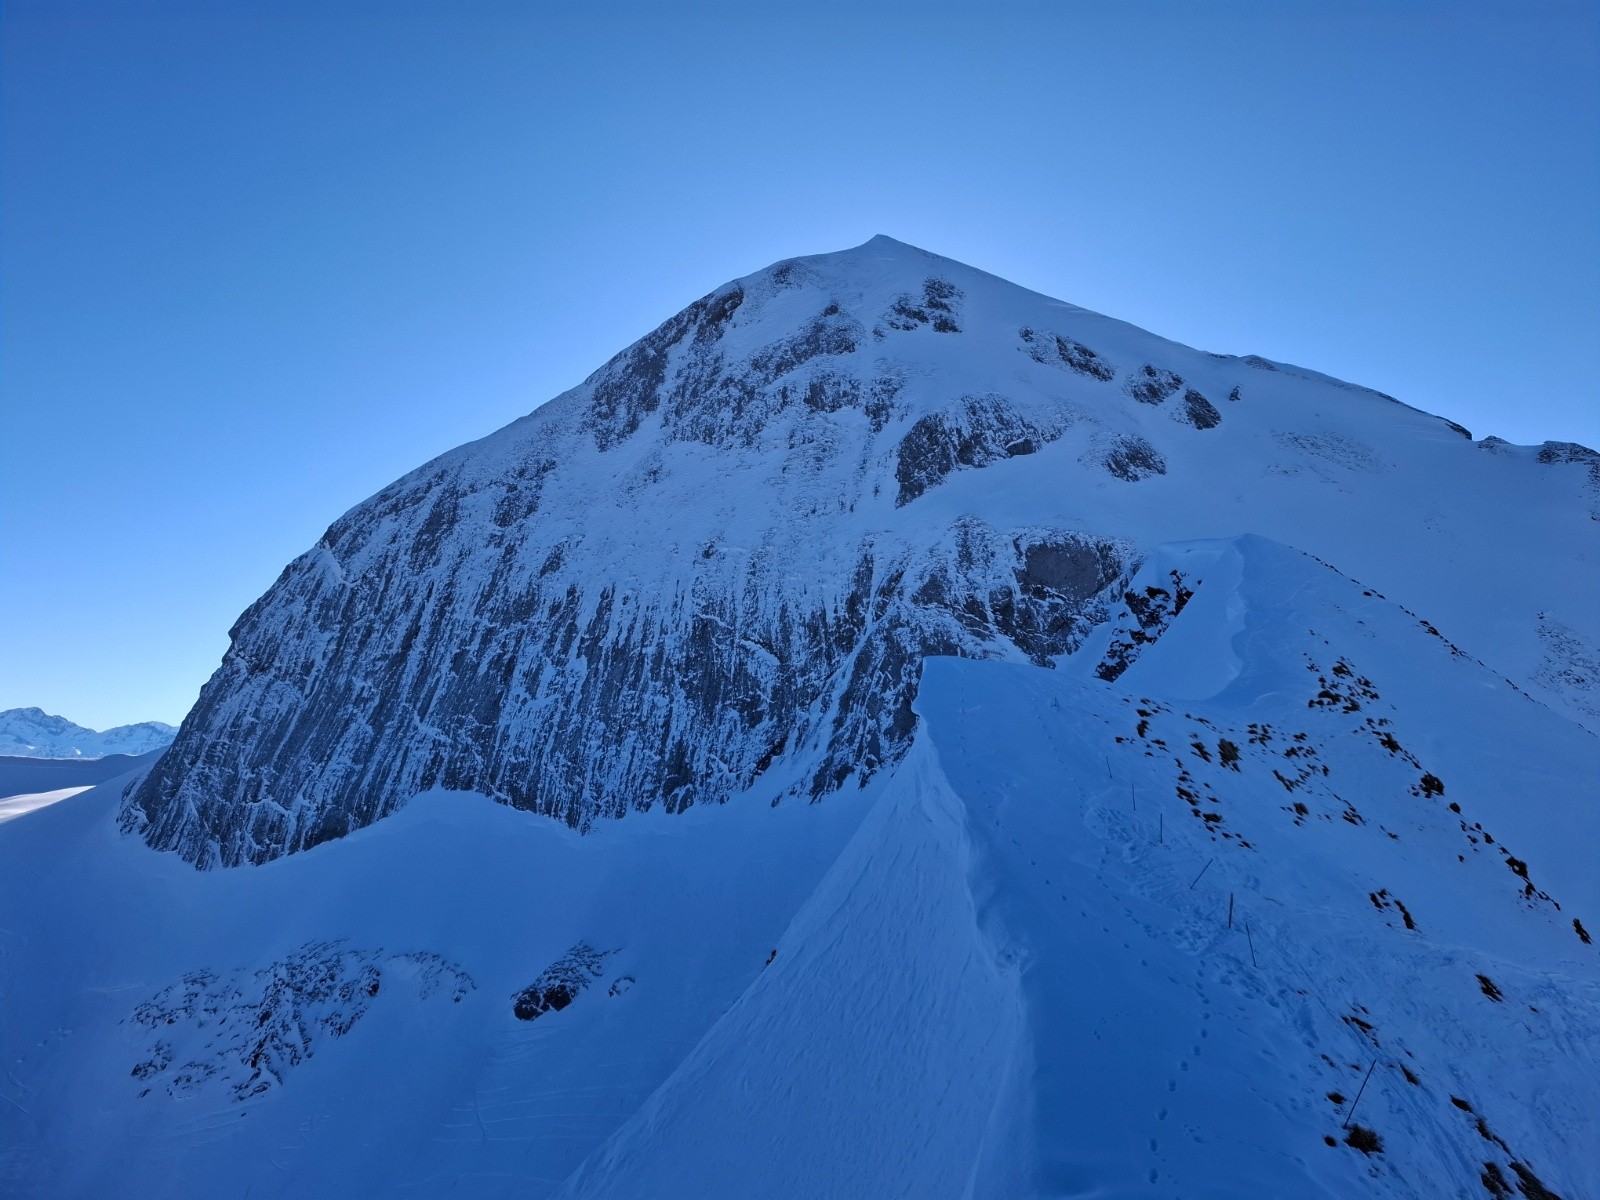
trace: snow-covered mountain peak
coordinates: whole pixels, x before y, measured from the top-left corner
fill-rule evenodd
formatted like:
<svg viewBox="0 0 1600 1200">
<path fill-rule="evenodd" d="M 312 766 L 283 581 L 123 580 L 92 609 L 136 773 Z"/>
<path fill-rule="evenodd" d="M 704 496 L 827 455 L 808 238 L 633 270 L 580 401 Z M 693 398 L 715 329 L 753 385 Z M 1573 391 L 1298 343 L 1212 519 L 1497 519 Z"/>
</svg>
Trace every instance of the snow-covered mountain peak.
<svg viewBox="0 0 1600 1200">
<path fill-rule="evenodd" d="M 1313 371 L 1186 348 L 885 238 L 852 250 L 783 262 L 712 291 L 514 425 L 429 462 L 338 519 L 248 612 L 175 743 L 151 769 L 0 824 L 7 1121 L 0 1184 L 19 1194 L 570 1197 L 1057 1196 L 1576 1197 L 1597 1195 L 1597 916 L 1595 730 L 1600 727 L 1600 458 L 1572 444 L 1514 447 Z"/>
<path fill-rule="evenodd" d="M 36 707 L 26 707 L 0 711 L 0 755 L 33 758 L 97 758 L 109 755 L 140 755 L 167 745 L 177 732 L 174 727 L 160 722 L 145 722 L 99 731 L 92 730 Z"/>
<path fill-rule="evenodd" d="M 709 293 L 606 363 L 581 385 L 497 433 L 433 460 L 343 516 L 238 623 L 232 647 L 168 755 L 123 812 L 126 826 L 201 863 L 260 861 L 358 829 L 435 784 L 477 791 L 588 828 L 598 816 L 723 800 L 761 781 L 772 799 L 821 797 L 895 763 L 909 742 L 920 659 L 931 652 L 1051 663 L 1101 623 L 1151 546 L 1253 532 L 1320 557 L 1411 606 L 1501 671 L 1583 721 L 1599 717 L 1592 665 L 1600 620 L 1572 597 L 1571 547 L 1593 541 L 1581 470 L 1479 450 L 1446 421 L 1317 374 L 1194 350 L 880 237 L 852 250 L 784 261 Z"/>
</svg>

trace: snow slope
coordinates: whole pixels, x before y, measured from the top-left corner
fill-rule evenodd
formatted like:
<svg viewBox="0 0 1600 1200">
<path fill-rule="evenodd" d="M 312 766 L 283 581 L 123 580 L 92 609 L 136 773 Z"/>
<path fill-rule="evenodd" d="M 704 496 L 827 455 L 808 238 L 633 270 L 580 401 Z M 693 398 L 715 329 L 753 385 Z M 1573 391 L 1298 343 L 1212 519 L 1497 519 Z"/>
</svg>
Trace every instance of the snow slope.
<svg viewBox="0 0 1600 1200">
<path fill-rule="evenodd" d="M 153 764 L 165 747 L 138 755 L 110 754 L 96 758 L 52 758 L 13 756 L 0 756 L 0 799 L 24 794 L 92 786 Z"/>
<path fill-rule="evenodd" d="M 460 794 L 430 793 L 374 829 L 255 869 L 201 873 L 118 832 L 114 815 L 124 783 L 109 784 L 0 825 L 6 1076 L 0 1190 L 9 1197 L 315 1197 L 545 1194 L 654 1089 L 724 1008 L 755 980 L 792 914 L 839 851 L 871 798 L 852 795 L 829 807 L 747 805 L 680 815 L 646 814 L 581 837 L 564 826 Z M 605 954 L 602 976 L 570 1006 L 526 1023 L 513 1014 L 513 997 L 581 943 Z"/>
<path fill-rule="evenodd" d="M 1249 540 L 1187 548 L 1168 559 L 1205 573 L 1185 616 L 1112 688 L 1087 671 L 930 659 L 919 706 L 927 728 L 885 797 L 788 933 L 783 955 L 562 1195 L 1412 1196 L 1476 1195 L 1491 1169 L 1516 1184 L 1519 1166 L 1562 1196 L 1595 1195 L 1600 1176 L 1590 1148 L 1600 1133 L 1600 972 L 1571 918 L 1596 911 L 1594 741 L 1330 570 L 1267 542 Z M 1310 707 L 1332 647 L 1361 666 L 1362 709 Z M 1349 1148 L 1341 1122 L 1371 1064 L 1377 1064 L 1354 1121 L 1379 1135 L 1379 1154 Z M 1416 796 L 1413 751 L 1449 781 L 1444 796 Z M 1408 748 L 1393 754 L 1371 734 L 1371 718 Z M 1217 686 L 1195 686 L 1196 659 L 1209 657 Z M 1508 846 L 1525 856 L 1530 883 L 1506 865 Z M 1235 766 L 1223 765 L 1217 748 L 1226 738 L 1240 750 Z M 1419 708 L 1418 693 L 1466 696 Z"/>
<path fill-rule="evenodd" d="M 694 1196 L 1494 1196 L 1482 1178 L 1531 1179 L 1566 1199 L 1600 1194 L 1592 1146 L 1600 1127 L 1600 968 L 1583 931 L 1600 926 L 1594 738 L 1370 590 L 1294 550 L 1254 537 L 1157 548 L 1128 590 L 1190 593 L 1113 680 L 1104 679 L 1132 608 L 1052 670 L 1025 663 L 927 660 L 914 745 L 893 771 L 822 804 L 771 804 L 760 792 L 683 814 L 640 813 L 582 834 L 472 797 L 432 792 L 370 830 L 252 869 L 199 872 L 116 831 L 119 783 L 0 826 L 7 940 L 7 1041 L 7 1195 L 250 1195 Z M 516 1019 L 516 998 L 574 951 L 588 987 L 530 1022 Z M 1345 1144 L 1344 1117 L 1371 1067 L 1353 1122 L 1381 1140 L 1373 1154 Z"/>
<path fill-rule="evenodd" d="M 0 824 L 71 797 L 89 789 L 89 785 L 31 793 L 21 793 L 0 797 Z"/>
<path fill-rule="evenodd" d="M 0 710 L 0 755 L 52 759 L 95 758 L 111 755 L 139 755 L 163 748 L 170 743 L 177 731 L 175 727 L 159 722 L 146 722 L 114 728 L 99 732 L 80 726 L 62 717 L 48 714 L 35 707 Z"/>
</svg>

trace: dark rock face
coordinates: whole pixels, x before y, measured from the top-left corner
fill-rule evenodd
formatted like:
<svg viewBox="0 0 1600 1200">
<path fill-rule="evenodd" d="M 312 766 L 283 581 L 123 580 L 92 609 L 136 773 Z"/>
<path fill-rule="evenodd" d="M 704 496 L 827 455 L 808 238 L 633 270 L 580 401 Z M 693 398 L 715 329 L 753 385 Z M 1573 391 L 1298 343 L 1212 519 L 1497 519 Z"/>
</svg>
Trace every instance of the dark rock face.
<svg viewBox="0 0 1600 1200">
<path fill-rule="evenodd" d="M 1545 464 L 1569 464 L 1585 467 L 1587 471 L 1587 491 L 1592 514 L 1600 518 L 1600 453 L 1581 444 L 1556 441 L 1546 441 L 1541 445 L 1538 455 L 1538 461 Z"/>
<path fill-rule="evenodd" d="M 686 342 L 688 351 L 703 360 L 707 355 L 706 347 L 715 343 L 720 328 L 735 314 L 744 298 L 744 291 L 736 284 L 695 302 L 606 365 L 593 379 L 590 425 L 598 448 L 607 449 L 631 436 L 647 415 L 659 410 L 671 352 Z"/>
<path fill-rule="evenodd" d="M 348 1033 L 378 999 L 388 980 L 417 1001 L 444 994 L 457 1004 L 476 987 L 472 979 L 456 965 L 429 951 L 395 954 L 350 949 L 338 942 L 319 942 L 306 945 L 260 971 L 192 972 L 135 1008 L 128 1021 L 150 1039 L 130 1074 L 146 1085 L 142 1095 L 159 1086 L 174 1097 L 215 1090 L 237 1103 L 284 1084 L 286 1076 L 324 1046 Z"/>
<path fill-rule="evenodd" d="M 585 421 L 599 450 L 611 449 L 630 438 L 647 418 L 659 413 L 666 441 L 690 441 L 718 447 L 748 447 L 779 415 L 802 404 L 820 412 L 860 406 L 880 429 L 892 413 L 897 384 L 891 374 L 866 383 L 841 373 L 815 373 L 803 384 L 787 381 L 812 360 L 855 355 L 867 331 L 835 303 L 828 304 L 798 332 L 767 345 L 749 358 L 730 360 L 719 345 L 727 325 L 744 301 L 744 291 L 736 283 L 695 303 L 606 365 L 591 378 L 592 395 Z"/>
<path fill-rule="evenodd" d="M 599 951 L 585 943 L 578 943 L 541 973 L 534 982 L 513 997 L 513 1013 L 519 1020 L 531 1021 L 548 1012 L 564 1010 L 603 973 L 605 960 L 615 951 Z M 617 995 L 626 989 L 613 984 L 611 995 Z"/>
<path fill-rule="evenodd" d="M 1555 441 L 1546 441 L 1541 445 L 1537 459 L 1542 463 L 1581 463 L 1592 469 L 1600 466 L 1600 453 L 1580 444 Z"/>
<path fill-rule="evenodd" d="M 934 331 L 944 333 L 960 333 L 956 306 L 962 295 L 959 289 L 947 281 L 929 277 L 924 283 L 921 298 L 906 293 L 893 302 L 882 323 L 890 329 L 906 332 L 930 325 Z"/>
<path fill-rule="evenodd" d="M 1184 386 L 1184 380 L 1180 375 L 1166 369 L 1147 364 L 1130 374 L 1124 385 L 1127 394 L 1138 402 L 1149 404 L 1160 404 Z"/>
<path fill-rule="evenodd" d="M 1207 398 L 1197 391 L 1190 389 L 1185 394 L 1180 415 L 1180 419 L 1197 429 L 1210 429 L 1220 424 L 1222 419 L 1221 414 Z"/>
<path fill-rule="evenodd" d="M 1019 334 L 1030 357 L 1036 362 L 1046 365 L 1056 365 L 1103 382 L 1108 382 L 1115 378 L 1116 368 L 1087 346 L 1065 336 L 1037 331 L 1024 326 Z"/>
<path fill-rule="evenodd" d="M 1538 461 L 1545 464 L 1574 464 L 1586 467 L 1591 487 L 1600 488 L 1600 453 L 1580 444 L 1554 441 L 1545 441 L 1538 451 Z"/>
<path fill-rule="evenodd" d="M 978 518 L 964 518 L 956 523 L 919 573 L 860 571 L 862 609 L 872 615 L 866 634 L 852 660 L 822 766 L 812 778 L 812 794 L 818 797 L 854 778 L 864 784 L 876 771 L 896 761 L 908 745 L 915 721 L 912 710 L 923 658 L 931 654 L 988 657 L 1012 648 L 1039 666 L 1075 648 L 1089 630 L 1107 616 L 1106 601 L 1123 575 L 1136 566 L 1131 550 L 1118 542 L 1070 532 L 1041 530 L 1003 536 Z"/>
<path fill-rule="evenodd" d="M 1129 434 L 1108 438 L 1091 458 L 1116 478 L 1131 482 L 1166 474 L 1165 458 L 1145 438 Z"/>
<path fill-rule="evenodd" d="M 901 442 L 897 456 L 896 477 L 899 487 L 896 503 L 903 506 L 945 480 L 951 473 L 963 468 L 982 467 L 1006 458 L 1033 453 L 1060 435 L 1060 426 L 1046 428 L 1023 416 L 1001 396 L 967 396 L 949 410 L 930 413 L 916 422 Z"/>
<path fill-rule="evenodd" d="M 884 373 L 864 384 L 851 375 L 819 371 L 813 374 L 801 397 L 806 407 L 814 412 L 831 413 L 853 408 L 862 412 L 869 418 L 873 432 L 880 432 L 896 413 L 896 399 L 901 383 L 893 373 Z"/>
<path fill-rule="evenodd" d="M 1117 630 L 1096 670 L 1097 676 L 1107 681 L 1115 681 L 1136 661 L 1144 649 L 1158 640 L 1193 596 L 1193 588 L 1177 571 L 1169 572 L 1170 588 L 1147 584 L 1142 590 L 1125 592 L 1123 598 L 1125 609 L 1118 619 Z"/>
<path fill-rule="evenodd" d="M 880 556 L 863 548 L 842 591 L 813 600 L 771 594 L 769 560 L 757 559 L 731 578 L 713 547 L 684 591 L 663 605 L 604 583 L 587 595 L 553 551 L 542 564 L 451 542 L 444 569 L 413 573 L 410 559 L 428 560 L 432 521 L 421 521 L 414 541 L 392 546 L 362 580 L 339 580 L 323 559 L 340 540 L 296 562 L 270 595 L 240 620 L 230 653 L 189 719 L 207 735 L 181 739 L 129 799 L 122 825 L 202 866 L 257 863 L 361 829 L 431 786 L 476 791 L 579 827 L 659 803 L 674 812 L 745 789 L 789 748 L 822 745 L 825 756 L 808 789 L 818 796 L 852 776 L 863 782 L 903 752 L 913 727 L 910 706 L 925 653 L 1002 655 L 1009 644 L 1032 659 L 1065 651 L 1090 625 L 1102 591 L 1127 566 L 1128 551 L 1113 543 L 1059 532 L 1009 538 L 989 530 L 959 529 L 957 554 Z M 282 610 L 304 614 L 285 652 Z M 427 512 L 463 504 L 445 488 Z M 475 561 L 485 554 L 494 566 L 486 580 Z"/>
</svg>

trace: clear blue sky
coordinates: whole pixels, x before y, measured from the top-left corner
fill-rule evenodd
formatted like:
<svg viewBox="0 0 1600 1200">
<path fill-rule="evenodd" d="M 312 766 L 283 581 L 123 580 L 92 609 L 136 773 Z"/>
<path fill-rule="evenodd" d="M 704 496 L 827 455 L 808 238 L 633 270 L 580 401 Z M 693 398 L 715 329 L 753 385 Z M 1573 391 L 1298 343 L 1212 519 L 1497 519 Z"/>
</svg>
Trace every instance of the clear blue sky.
<svg viewBox="0 0 1600 1200">
<path fill-rule="evenodd" d="M 6 0 L 0 66 L 0 403 L 0 707 L 36 704 L 91 725 L 181 717 L 224 650 L 230 623 L 338 514 L 430 456 L 524 414 L 705 290 L 779 258 L 843 248 L 881 231 L 1208 350 L 1266 354 L 1379 388 L 1487 435 L 1600 443 L 1600 29 L 1594 4 L 1342 3 L 738 4 L 77 3 Z"/>
</svg>

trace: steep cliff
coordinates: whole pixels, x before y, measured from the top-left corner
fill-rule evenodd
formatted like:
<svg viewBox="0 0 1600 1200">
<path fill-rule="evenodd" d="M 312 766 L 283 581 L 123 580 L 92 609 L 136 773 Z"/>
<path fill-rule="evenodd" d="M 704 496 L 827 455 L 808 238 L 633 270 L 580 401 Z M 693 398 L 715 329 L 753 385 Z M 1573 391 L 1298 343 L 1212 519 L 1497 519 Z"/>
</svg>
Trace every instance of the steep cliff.
<svg viewBox="0 0 1600 1200">
<path fill-rule="evenodd" d="M 1322 556 L 1399 596 L 1530 689 L 1583 717 L 1596 620 L 1564 600 L 1562 548 L 1587 519 L 1588 460 L 1470 443 L 1459 428 L 1362 389 L 1263 360 L 1202 354 L 882 237 L 852 251 L 788 261 L 715 290 L 618 355 L 582 384 L 496 434 L 437 458 L 340 518 L 235 625 L 230 649 L 168 753 L 122 809 L 122 826 L 202 867 L 266 861 L 366 827 L 431 787 L 477 792 L 583 829 L 634 810 L 720 802 L 757 784 L 774 804 L 863 784 L 908 747 L 921 660 L 930 653 L 1050 664 L 1104 618 L 1149 546 L 1174 538 L 1262 532 Z M 1506 606 L 1486 615 L 1480 598 L 1505 569 L 1521 580 Z M 1517 494 L 1510 518 L 1538 531 L 1519 538 L 1499 501 Z"/>
</svg>

